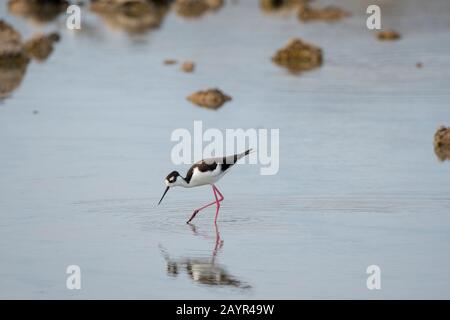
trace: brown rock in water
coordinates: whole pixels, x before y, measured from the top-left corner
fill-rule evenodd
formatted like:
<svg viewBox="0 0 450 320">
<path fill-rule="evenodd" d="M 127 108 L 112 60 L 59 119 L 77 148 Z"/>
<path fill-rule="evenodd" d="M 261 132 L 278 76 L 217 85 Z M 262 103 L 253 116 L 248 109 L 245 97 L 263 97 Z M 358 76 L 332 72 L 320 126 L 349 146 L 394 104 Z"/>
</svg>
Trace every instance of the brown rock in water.
<svg viewBox="0 0 450 320">
<path fill-rule="evenodd" d="M 186 61 L 182 64 L 181 68 L 183 71 L 189 73 L 194 71 L 195 67 L 195 66 L 194 62 L 190 61 Z"/>
<path fill-rule="evenodd" d="M 23 47 L 22 39 L 20 33 L 15 30 L 14 28 L 4 21 L 0 19 L 0 99 L 3 99 L 9 96 L 9 94 L 19 86 L 25 74 L 29 59 Z"/>
<path fill-rule="evenodd" d="M 450 127 L 441 126 L 436 132 L 434 136 L 434 149 L 437 156 L 441 161 L 450 160 Z"/>
<path fill-rule="evenodd" d="M 60 37 L 58 33 L 52 33 L 48 35 L 41 34 L 37 34 L 27 41 L 24 46 L 26 51 L 28 55 L 39 61 L 46 60 L 53 50 L 53 43 L 59 41 Z"/>
<path fill-rule="evenodd" d="M 423 66 L 424 65 L 420 62 L 416 63 L 416 65 L 417 68 L 422 68 Z"/>
<path fill-rule="evenodd" d="M 53 33 L 46 35 L 38 34 L 24 44 L 20 34 L 11 26 L 4 21 L 0 19 L 0 98 L 2 99 L 6 97 L 19 86 L 25 74 L 30 56 L 39 60 L 45 60 L 53 50 L 53 43 L 59 40 L 59 34 Z"/>
<path fill-rule="evenodd" d="M 101 16 L 106 23 L 112 27 L 123 29 L 128 32 L 135 33 L 141 33 L 159 27 L 169 8 L 167 1 L 129 0 L 92 0 L 90 8 L 91 10 Z"/>
<path fill-rule="evenodd" d="M 0 100 L 8 97 L 10 94 L 12 92 L 19 87 L 25 75 L 28 64 L 29 63 L 25 63 L 12 66 L 5 66 L 0 63 Z"/>
<path fill-rule="evenodd" d="M 224 1 L 222 0 L 205 0 L 208 5 L 210 10 L 216 10 L 222 7 Z"/>
<path fill-rule="evenodd" d="M 377 36 L 379 40 L 397 40 L 401 38 L 400 34 L 393 30 L 384 30 L 386 31 L 382 31 L 378 32 Z"/>
<path fill-rule="evenodd" d="M 209 89 L 205 91 L 199 91 L 188 96 L 187 99 L 193 103 L 198 105 L 204 107 L 212 109 L 217 109 L 221 107 L 224 103 L 231 100 L 231 97 L 223 93 L 218 89 Z"/>
<path fill-rule="evenodd" d="M 322 51 L 321 49 L 303 41 L 299 39 L 291 39 L 283 48 L 279 49 L 276 53 L 272 58 L 272 61 L 280 66 L 284 67 L 291 71 L 295 73 L 312 69 L 321 66 L 322 62 Z"/>
<path fill-rule="evenodd" d="M 175 0 L 175 10 L 178 15 L 188 18 L 196 18 L 201 16 L 209 11 L 213 11 L 217 10 L 223 6 L 223 0 Z"/>
<path fill-rule="evenodd" d="M 65 0 L 8 0 L 8 7 L 10 12 L 15 15 L 22 16 L 31 20 L 39 23 L 48 22 L 53 20 L 59 15 L 65 12 L 68 6 L 69 6 L 69 2 Z"/>
<path fill-rule="evenodd" d="M 351 15 L 350 13 L 338 7 L 334 6 L 327 6 L 323 8 L 312 8 L 308 3 L 304 3 L 300 5 L 298 17 L 301 21 L 306 22 L 316 20 L 332 21 L 336 21 Z"/>
<path fill-rule="evenodd" d="M 164 64 L 167 65 L 173 65 L 178 63 L 178 61 L 174 59 L 166 59 L 165 61 L 164 59 Z"/>
<path fill-rule="evenodd" d="M 283 10 L 289 10 L 298 8 L 299 5 L 309 2 L 309 0 L 260 0 L 260 6 L 263 11 L 268 12 L 277 12 Z"/>
<path fill-rule="evenodd" d="M 0 65 L 4 68 L 10 67 L 21 66 L 28 63 L 29 59 L 23 47 L 22 38 L 19 32 L 17 31 L 10 25 L 3 20 L 0 20 Z"/>
</svg>

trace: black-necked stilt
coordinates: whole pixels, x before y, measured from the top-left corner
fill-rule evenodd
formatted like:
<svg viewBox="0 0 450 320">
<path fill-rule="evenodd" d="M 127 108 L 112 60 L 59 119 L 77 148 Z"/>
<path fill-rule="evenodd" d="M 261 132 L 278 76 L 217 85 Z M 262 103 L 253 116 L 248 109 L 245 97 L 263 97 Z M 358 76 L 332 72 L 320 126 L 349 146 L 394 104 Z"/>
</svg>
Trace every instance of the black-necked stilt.
<svg viewBox="0 0 450 320">
<path fill-rule="evenodd" d="M 250 153 L 251 149 L 244 152 L 230 156 L 214 158 L 204 159 L 191 166 L 186 175 L 186 177 L 183 177 L 176 171 L 171 172 L 165 179 L 165 183 L 167 187 L 162 196 L 158 204 L 159 205 L 163 199 L 170 187 L 180 186 L 186 188 L 196 187 L 208 184 L 212 186 L 213 192 L 216 200 L 195 210 L 187 223 L 191 222 L 198 212 L 216 203 L 216 208 L 215 223 L 217 222 L 217 218 L 220 207 L 220 202 L 225 199 L 222 194 L 214 184 L 223 177 L 223 176 L 237 161 Z"/>
</svg>

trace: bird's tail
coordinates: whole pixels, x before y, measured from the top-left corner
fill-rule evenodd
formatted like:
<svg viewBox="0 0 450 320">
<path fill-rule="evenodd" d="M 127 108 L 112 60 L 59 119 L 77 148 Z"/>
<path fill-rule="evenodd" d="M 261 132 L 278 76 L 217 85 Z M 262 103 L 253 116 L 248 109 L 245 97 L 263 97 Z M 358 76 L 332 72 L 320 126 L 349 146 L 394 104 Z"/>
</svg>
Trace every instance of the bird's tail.
<svg viewBox="0 0 450 320">
<path fill-rule="evenodd" d="M 252 153 L 256 150 L 254 150 L 251 148 L 242 153 L 238 156 L 239 159 L 250 154 L 251 153 Z"/>
</svg>

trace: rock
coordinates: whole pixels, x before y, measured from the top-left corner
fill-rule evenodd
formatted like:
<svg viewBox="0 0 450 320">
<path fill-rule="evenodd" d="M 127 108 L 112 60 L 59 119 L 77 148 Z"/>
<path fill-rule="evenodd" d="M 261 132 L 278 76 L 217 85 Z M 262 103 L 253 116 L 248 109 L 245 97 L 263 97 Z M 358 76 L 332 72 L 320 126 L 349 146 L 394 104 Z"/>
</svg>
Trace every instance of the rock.
<svg viewBox="0 0 450 320">
<path fill-rule="evenodd" d="M 319 48 L 305 42 L 299 39 L 291 39 L 283 48 L 279 49 L 276 53 L 272 58 L 272 61 L 280 66 L 284 67 L 291 71 L 295 73 L 312 69 L 321 66 L 322 62 L 322 50 Z"/>
<path fill-rule="evenodd" d="M 54 20 L 57 16 L 66 11 L 67 7 L 69 6 L 69 2 L 65 0 L 9 0 L 8 5 L 9 11 L 13 14 L 27 18 L 39 23 L 48 22 Z"/>
<path fill-rule="evenodd" d="M 423 67 L 423 63 L 419 62 L 417 63 L 416 64 L 417 69 L 418 68 L 422 68 Z"/>
<path fill-rule="evenodd" d="M 271 13 L 272 12 L 277 12 L 283 10 L 288 10 L 297 9 L 299 5 L 304 4 L 302 3 L 306 3 L 310 0 L 260 0 L 260 6 L 263 11 Z"/>
<path fill-rule="evenodd" d="M 193 103 L 200 106 L 212 109 L 217 109 L 221 107 L 224 103 L 231 100 L 232 98 L 222 92 L 218 89 L 209 89 L 205 91 L 199 91 L 188 96 L 187 99 Z"/>
<path fill-rule="evenodd" d="M 178 63 L 178 61 L 173 59 L 166 59 L 165 61 L 164 59 L 164 64 L 167 65 L 173 65 Z"/>
<path fill-rule="evenodd" d="M 435 146 L 446 146 L 450 148 L 450 126 L 448 127 L 443 126 L 439 127 L 435 134 L 434 138 L 434 142 Z"/>
<path fill-rule="evenodd" d="M 384 30 L 386 31 L 382 31 L 378 32 L 377 36 L 379 40 L 397 40 L 401 38 L 400 34 L 393 30 Z"/>
<path fill-rule="evenodd" d="M 303 22 L 307 22 L 315 20 L 336 21 L 351 15 L 350 13 L 338 7 L 334 6 L 327 6 L 323 8 L 312 8 L 308 3 L 304 3 L 300 5 L 298 14 L 298 18 Z"/>
<path fill-rule="evenodd" d="M 56 32 L 48 35 L 38 34 L 23 44 L 21 34 L 3 20 L 0 20 L 0 98 L 5 98 L 14 90 L 19 86 L 25 74 L 27 66 L 31 57 L 41 60 L 45 59 L 49 56 L 53 49 L 53 43 L 59 40 L 59 36 Z"/>
<path fill-rule="evenodd" d="M 168 10 L 168 6 L 165 1 L 129 0 L 93 0 L 91 4 L 90 9 L 102 17 L 106 23 L 112 27 L 123 29 L 129 32 L 140 33 L 156 28 L 160 26 Z"/>
<path fill-rule="evenodd" d="M 450 160 L 450 125 L 449 127 L 441 126 L 436 132 L 434 136 L 434 147 L 435 153 L 437 156 L 441 161 Z"/>
<path fill-rule="evenodd" d="M 46 60 L 53 50 L 53 43 L 59 41 L 60 37 L 58 33 L 52 33 L 48 35 L 41 34 L 37 34 L 25 43 L 24 47 L 29 56 L 30 56 L 37 60 L 41 61 Z"/>
<path fill-rule="evenodd" d="M 22 39 L 20 33 L 18 32 L 11 26 L 3 20 L 0 20 L 0 99 L 3 99 L 9 96 L 9 94 L 19 86 L 25 74 L 29 59 L 23 47 Z"/>
<path fill-rule="evenodd" d="M 188 18 L 196 18 L 201 16 L 209 11 L 213 11 L 217 10 L 223 6 L 223 0 L 175 0 L 175 10 L 178 15 Z"/>
<path fill-rule="evenodd" d="M 182 64 L 181 69 L 185 72 L 190 73 L 194 71 L 195 67 L 195 63 L 191 61 L 186 61 Z"/>
<path fill-rule="evenodd" d="M 28 63 L 29 59 L 23 47 L 22 39 L 20 33 L 18 32 L 11 26 L 3 20 L 0 20 L 0 66 L 4 68 L 20 67 L 24 64 Z"/>
<path fill-rule="evenodd" d="M 12 92 L 19 87 L 25 75 L 28 63 L 21 64 L 12 66 L 5 66 L 0 64 L 0 100 L 7 98 L 10 94 Z"/>
</svg>

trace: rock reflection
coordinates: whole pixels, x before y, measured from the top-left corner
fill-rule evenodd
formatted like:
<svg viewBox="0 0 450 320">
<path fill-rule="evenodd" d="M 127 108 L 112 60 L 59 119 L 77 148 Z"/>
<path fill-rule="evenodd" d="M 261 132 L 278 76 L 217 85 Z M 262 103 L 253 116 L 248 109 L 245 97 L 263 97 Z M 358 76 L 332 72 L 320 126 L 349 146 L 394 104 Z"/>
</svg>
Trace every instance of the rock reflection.
<svg viewBox="0 0 450 320">
<path fill-rule="evenodd" d="M 450 162 L 450 127 L 441 126 L 436 132 L 434 138 L 434 148 L 436 156 L 442 161 L 449 160 Z"/>
<path fill-rule="evenodd" d="M 102 17 L 105 23 L 114 28 L 119 28 L 131 33 L 142 33 L 159 27 L 161 24 L 169 8 L 170 1 L 156 0 L 93 0 L 91 4 L 90 9 L 97 14 Z"/>
<path fill-rule="evenodd" d="M 232 287 L 242 289 L 251 289 L 250 285 L 229 274 L 225 268 L 216 262 L 216 259 L 223 246 L 223 241 L 221 240 L 219 230 L 217 225 L 215 225 L 215 230 L 216 234 L 215 239 L 215 245 L 211 255 L 211 257 L 194 257 L 175 259 L 170 256 L 167 250 L 160 245 L 160 251 L 167 264 L 167 272 L 169 276 L 176 277 L 183 271 L 195 282 L 207 286 L 215 286 Z M 194 225 L 190 225 L 195 236 L 196 235 L 200 235 Z M 208 236 L 202 236 L 208 239 Z"/>
<path fill-rule="evenodd" d="M 65 12 L 68 6 L 69 6 L 69 2 L 65 0 L 9 0 L 8 4 L 8 8 L 11 13 L 15 15 L 23 17 L 37 23 L 44 23 L 49 22 L 53 20 L 58 17 L 61 13 Z"/>
</svg>

